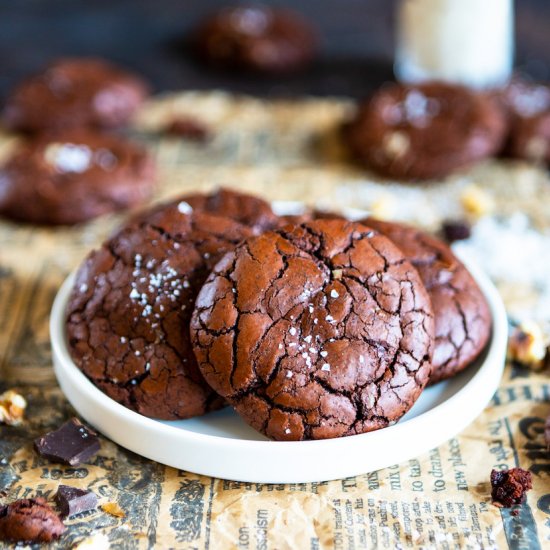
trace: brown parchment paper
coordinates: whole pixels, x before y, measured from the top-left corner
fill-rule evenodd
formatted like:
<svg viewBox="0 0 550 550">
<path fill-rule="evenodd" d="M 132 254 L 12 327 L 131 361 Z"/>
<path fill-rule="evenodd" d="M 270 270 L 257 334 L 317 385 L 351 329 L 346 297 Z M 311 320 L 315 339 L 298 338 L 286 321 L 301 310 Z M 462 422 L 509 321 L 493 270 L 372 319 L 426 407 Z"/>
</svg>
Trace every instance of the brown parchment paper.
<svg viewBox="0 0 550 550">
<path fill-rule="evenodd" d="M 498 393 L 481 416 L 461 434 L 418 458 L 366 475 L 330 482 L 287 485 L 248 484 L 213 479 L 166 467 L 142 458 L 103 438 L 101 451 L 89 463 L 73 468 L 47 463 L 32 451 L 32 440 L 74 414 L 53 378 L 47 320 L 54 295 L 67 274 L 126 217 L 118 214 L 75 228 L 50 229 L 27 227 L 0 220 L 0 389 L 17 388 L 29 402 L 25 423 L 17 427 L 0 427 L 0 504 L 18 498 L 41 495 L 52 499 L 60 482 L 94 490 L 102 503 L 117 502 L 126 516 L 119 519 L 99 509 L 67 521 L 68 531 L 53 547 L 126 548 L 296 549 L 431 548 L 550 548 L 550 457 L 543 439 L 544 420 L 550 413 L 548 371 L 535 373 L 508 365 Z M 368 208 L 376 214 L 437 228 L 442 219 L 472 215 L 464 211 L 463 196 L 473 185 L 491 198 L 491 207 L 481 214 L 505 217 L 519 210 L 527 213 L 533 226 L 544 232 L 550 225 L 550 182 L 546 171 L 520 163 L 490 161 L 438 184 L 409 186 L 381 181 L 347 160 L 338 138 L 338 127 L 354 107 L 347 101 L 335 99 L 306 99 L 289 102 L 266 102 L 222 93 L 187 93 L 164 96 L 146 105 L 130 133 L 148 144 L 157 157 L 160 173 L 158 199 L 225 184 L 275 200 L 293 200 L 333 208 Z M 490 504 L 489 470 L 519 465 L 532 471 L 535 486 L 516 516 Z M 174 114 L 192 114 L 202 117 L 214 130 L 214 139 L 205 146 L 163 136 L 157 131 Z M 500 285 L 509 310 L 528 309 L 537 301 L 537 287 Z M 18 142 L 12 136 L 0 135 L 0 155 L 6 156 Z"/>
</svg>

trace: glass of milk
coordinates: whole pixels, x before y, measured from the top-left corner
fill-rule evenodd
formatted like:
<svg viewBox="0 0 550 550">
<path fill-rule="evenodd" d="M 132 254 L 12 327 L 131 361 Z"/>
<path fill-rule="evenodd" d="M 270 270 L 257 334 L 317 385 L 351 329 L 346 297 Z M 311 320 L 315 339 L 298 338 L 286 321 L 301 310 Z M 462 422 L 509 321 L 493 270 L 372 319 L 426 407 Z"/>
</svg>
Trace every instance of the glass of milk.
<svg viewBox="0 0 550 550">
<path fill-rule="evenodd" d="M 512 73 L 514 44 L 514 0 L 400 0 L 397 18 L 397 43 L 395 69 L 397 78 L 403 82 L 414 83 L 429 80 L 439 80 L 466 85 L 475 88 L 489 88 L 501 86 L 508 81 Z"/>
</svg>

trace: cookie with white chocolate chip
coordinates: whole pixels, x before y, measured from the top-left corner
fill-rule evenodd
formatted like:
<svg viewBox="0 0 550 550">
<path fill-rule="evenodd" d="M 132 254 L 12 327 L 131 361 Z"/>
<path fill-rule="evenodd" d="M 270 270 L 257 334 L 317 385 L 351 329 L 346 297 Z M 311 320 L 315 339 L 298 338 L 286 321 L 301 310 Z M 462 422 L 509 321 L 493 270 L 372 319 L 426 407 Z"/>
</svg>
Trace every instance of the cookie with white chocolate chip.
<svg viewBox="0 0 550 550">
<path fill-rule="evenodd" d="M 385 177 L 407 180 L 427 180 L 443 177 L 454 171 L 468 166 L 497 152 L 503 142 L 506 126 L 504 114 L 495 101 L 488 97 L 457 86 L 440 83 L 427 83 L 413 86 L 394 84 L 384 86 L 359 108 L 357 115 L 345 131 L 346 139 L 352 152 L 358 160 Z"/>
</svg>

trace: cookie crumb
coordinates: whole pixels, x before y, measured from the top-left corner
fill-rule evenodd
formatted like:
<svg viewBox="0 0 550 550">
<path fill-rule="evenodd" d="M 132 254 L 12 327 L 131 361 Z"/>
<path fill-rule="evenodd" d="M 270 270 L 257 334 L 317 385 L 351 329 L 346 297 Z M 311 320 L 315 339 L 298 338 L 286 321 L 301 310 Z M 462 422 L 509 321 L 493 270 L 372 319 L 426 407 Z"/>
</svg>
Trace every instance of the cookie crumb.
<svg viewBox="0 0 550 550">
<path fill-rule="evenodd" d="M 123 518 L 127 515 L 125 513 L 116 502 L 110 502 L 102 505 L 100 507 L 103 511 L 115 517 L 119 518 Z"/>
<path fill-rule="evenodd" d="M 495 205 L 493 197 L 482 188 L 474 184 L 472 184 L 465 188 L 461 195 L 461 202 L 464 209 L 467 213 L 475 217 L 480 217 L 491 214 L 494 210 Z"/>
<path fill-rule="evenodd" d="M 465 240 L 470 238 L 471 234 L 471 228 L 470 224 L 463 220 L 448 220 L 443 223 L 441 229 L 441 234 L 447 243 L 452 243 L 459 240 Z"/>
<path fill-rule="evenodd" d="M 46 502 L 43 498 L 30 498 L 17 500 L 5 506 L 0 506 L 0 540 L 15 542 L 38 543 L 47 543 L 60 537 L 65 532 L 66 527 L 56 513 Z"/>
<path fill-rule="evenodd" d="M 8 390 L 0 395 L 0 424 L 4 424 L 12 426 L 18 425 L 22 422 L 27 404 L 26 400 L 19 394 L 13 390 Z"/>
<path fill-rule="evenodd" d="M 530 321 L 525 321 L 518 326 L 513 328 L 508 341 L 508 358 L 524 366 L 537 370 L 544 368 L 547 351 L 545 339 L 541 328 L 536 322 Z"/>
<path fill-rule="evenodd" d="M 518 468 L 514 468 L 507 470 L 491 470 L 490 480 L 492 489 L 491 493 L 492 501 L 495 506 L 508 508 L 514 505 L 520 504 L 524 501 L 526 492 L 532 489 L 532 477 L 531 472 Z"/>
<path fill-rule="evenodd" d="M 180 116 L 169 121 L 163 129 L 164 133 L 171 136 L 179 137 L 193 141 L 203 143 L 207 141 L 211 138 L 211 133 L 208 127 L 204 123 L 193 117 L 189 116 Z"/>
</svg>

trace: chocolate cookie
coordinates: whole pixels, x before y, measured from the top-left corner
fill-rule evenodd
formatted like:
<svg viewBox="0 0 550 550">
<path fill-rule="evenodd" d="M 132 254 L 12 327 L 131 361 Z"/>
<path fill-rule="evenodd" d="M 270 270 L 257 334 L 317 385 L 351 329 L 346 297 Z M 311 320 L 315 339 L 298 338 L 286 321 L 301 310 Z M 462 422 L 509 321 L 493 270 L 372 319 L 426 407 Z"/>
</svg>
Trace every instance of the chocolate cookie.
<svg viewBox="0 0 550 550">
<path fill-rule="evenodd" d="M 77 129 L 33 138 L 22 145 L 0 170 L 0 214 L 15 220 L 43 224 L 72 224 L 85 221 L 106 213 L 128 208 L 142 203 L 153 193 L 154 169 L 153 160 L 142 147 L 115 136 Z"/>
<path fill-rule="evenodd" d="M 30 77 L 15 88 L 7 99 L 2 116 L 4 125 L 13 130 L 33 132 L 66 128 L 98 127 L 103 128 L 118 127 L 125 124 L 142 103 L 148 92 L 148 88 L 142 79 L 127 72 L 104 60 L 93 58 L 67 58 L 55 61 L 39 73 Z"/>
<path fill-rule="evenodd" d="M 196 30 L 193 39 L 198 55 L 208 63 L 227 69 L 241 69 L 267 73 L 279 73 L 295 71 L 307 65 L 314 56 L 316 48 L 316 37 L 311 25 L 297 14 L 289 10 L 264 6 L 237 6 L 224 8 L 203 21 Z"/>
<path fill-rule="evenodd" d="M 208 387 L 200 373 L 192 349 L 188 327 L 196 296 L 212 268 L 222 255 L 233 248 L 240 240 L 253 234 L 252 230 L 230 219 L 198 211 L 186 213 L 173 204 L 162 209 L 158 208 L 139 223 L 130 224 L 88 257 L 78 272 L 67 310 L 67 331 L 69 348 L 75 362 L 91 381 L 116 401 L 146 416 L 164 419 L 177 419 L 195 416 L 220 407 L 223 401 Z"/>
<path fill-rule="evenodd" d="M 506 126 L 503 112 L 489 97 L 469 91 L 464 88 L 440 83 L 430 83 L 416 86 L 393 84 L 383 87 L 361 106 L 355 119 L 346 129 L 345 136 L 354 155 L 372 169 L 387 177 L 399 179 L 431 179 L 441 177 L 489 156 L 499 150 L 503 140 Z"/>
<path fill-rule="evenodd" d="M 505 153 L 510 156 L 522 159 L 550 163 L 550 86 L 535 84 L 523 81 L 514 81 L 505 90 L 502 95 L 504 105 L 508 113 L 510 127 L 508 141 L 505 148 Z"/>
<path fill-rule="evenodd" d="M 416 271 L 388 239 L 368 227 L 339 220 L 323 220 L 277 230 L 245 241 L 218 263 L 198 295 L 191 323 L 191 335 L 196 356 L 202 373 L 209 384 L 232 404 L 245 421 L 271 438 L 279 440 L 321 439 L 356 434 L 385 427 L 399 419 L 411 407 L 428 381 L 433 340 L 433 319 L 430 301 Z"/>
<path fill-rule="evenodd" d="M 446 244 L 424 232 L 401 224 L 367 218 L 361 221 L 382 233 L 394 242 L 417 270 L 431 298 L 435 319 L 435 341 L 430 379 L 430 384 L 453 376 L 471 364 L 485 348 L 491 334 L 491 317 L 486 300 L 474 279 Z"/>
<path fill-rule="evenodd" d="M 279 218 L 273 211 L 269 203 L 261 198 L 255 196 L 224 188 L 220 189 L 210 194 L 192 194 L 182 197 L 178 202 L 184 201 L 193 209 L 227 217 L 249 227 L 253 228 L 256 232 L 260 233 L 266 230 L 275 228 L 279 223 Z M 180 203 L 180 209 L 184 207 Z"/>
<path fill-rule="evenodd" d="M 42 497 L 17 500 L 5 506 L 0 506 L 0 540 L 13 542 L 46 543 L 58 538 L 65 532 L 66 528 L 58 516 Z"/>
</svg>

